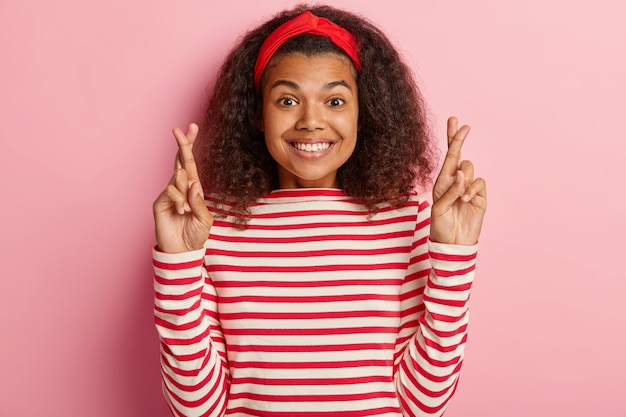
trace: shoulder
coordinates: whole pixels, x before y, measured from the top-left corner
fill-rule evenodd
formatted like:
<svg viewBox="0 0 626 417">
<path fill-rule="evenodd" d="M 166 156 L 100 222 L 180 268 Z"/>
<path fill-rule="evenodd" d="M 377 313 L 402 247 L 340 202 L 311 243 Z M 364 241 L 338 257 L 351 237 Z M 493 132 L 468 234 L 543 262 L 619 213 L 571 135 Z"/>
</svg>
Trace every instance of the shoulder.
<svg viewBox="0 0 626 417">
<path fill-rule="evenodd" d="M 407 207 L 412 207 L 420 211 L 430 209 L 432 202 L 432 197 L 430 193 L 423 192 L 419 192 L 414 189 L 409 193 L 405 196 L 406 198 L 405 202 L 397 208 L 401 209 Z"/>
</svg>

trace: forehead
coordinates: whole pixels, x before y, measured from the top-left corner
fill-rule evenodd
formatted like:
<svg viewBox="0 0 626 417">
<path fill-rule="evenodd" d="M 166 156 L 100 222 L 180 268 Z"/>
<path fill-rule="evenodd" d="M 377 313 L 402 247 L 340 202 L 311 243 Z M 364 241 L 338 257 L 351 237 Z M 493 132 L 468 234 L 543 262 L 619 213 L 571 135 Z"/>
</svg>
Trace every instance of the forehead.
<svg viewBox="0 0 626 417">
<path fill-rule="evenodd" d="M 356 85 L 357 72 L 349 58 L 336 53 L 324 53 L 311 55 L 300 53 L 292 53 L 273 57 L 267 67 L 262 80 L 266 84 L 272 85 L 276 80 L 283 79 L 304 82 L 315 82 L 326 83 L 330 81 L 335 81 L 342 80 L 350 84 Z"/>
</svg>

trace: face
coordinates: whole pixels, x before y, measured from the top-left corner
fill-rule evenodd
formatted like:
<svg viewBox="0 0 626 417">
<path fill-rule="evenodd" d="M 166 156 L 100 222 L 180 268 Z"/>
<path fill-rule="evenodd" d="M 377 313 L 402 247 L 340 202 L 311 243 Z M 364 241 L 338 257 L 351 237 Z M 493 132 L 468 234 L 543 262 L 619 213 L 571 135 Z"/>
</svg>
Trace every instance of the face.
<svg viewBox="0 0 626 417">
<path fill-rule="evenodd" d="M 349 59 L 337 54 L 328 53 L 309 57 L 303 54 L 293 54 L 277 57 L 266 70 L 263 80 L 263 110 L 259 128 L 264 131 L 266 146 L 278 165 L 279 181 L 280 188 L 337 188 L 337 171 L 348 159 L 355 149 L 358 126 L 358 95 L 355 71 Z"/>
</svg>

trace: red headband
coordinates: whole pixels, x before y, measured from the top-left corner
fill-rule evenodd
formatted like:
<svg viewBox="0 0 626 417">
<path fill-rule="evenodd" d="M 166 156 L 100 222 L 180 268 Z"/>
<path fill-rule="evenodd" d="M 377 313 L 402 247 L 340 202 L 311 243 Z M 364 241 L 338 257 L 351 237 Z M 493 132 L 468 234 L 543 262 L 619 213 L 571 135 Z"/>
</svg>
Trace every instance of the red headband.
<svg viewBox="0 0 626 417">
<path fill-rule="evenodd" d="M 259 51 L 254 69 L 254 88 L 258 90 L 261 75 L 270 60 L 279 47 L 289 39 L 295 36 L 306 33 L 324 36 L 328 38 L 348 55 L 352 61 L 357 71 L 361 72 L 361 64 L 357 52 L 357 44 L 355 39 L 350 32 L 327 19 L 316 16 L 309 11 L 307 11 L 281 25 L 268 36 L 263 43 Z"/>
</svg>

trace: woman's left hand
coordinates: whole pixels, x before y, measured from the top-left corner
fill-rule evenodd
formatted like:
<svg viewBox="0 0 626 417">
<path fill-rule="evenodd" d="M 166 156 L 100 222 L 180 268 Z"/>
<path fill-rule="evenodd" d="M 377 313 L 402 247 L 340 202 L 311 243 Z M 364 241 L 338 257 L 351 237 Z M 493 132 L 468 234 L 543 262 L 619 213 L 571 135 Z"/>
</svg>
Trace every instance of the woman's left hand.
<svg viewBox="0 0 626 417">
<path fill-rule="evenodd" d="M 461 148 L 470 130 L 469 126 L 465 125 L 458 129 L 457 117 L 449 117 L 447 126 L 448 150 L 441 171 L 436 181 L 433 191 L 433 205 L 431 213 L 430 237 L 431 241 L 448 244 L 473 245 L 478 241 L 487 204 L 486 195 L 486 184 L 482 178 L 474 178 L 474 167 L 470 160 L 461 160 Z"/>
</svg>

